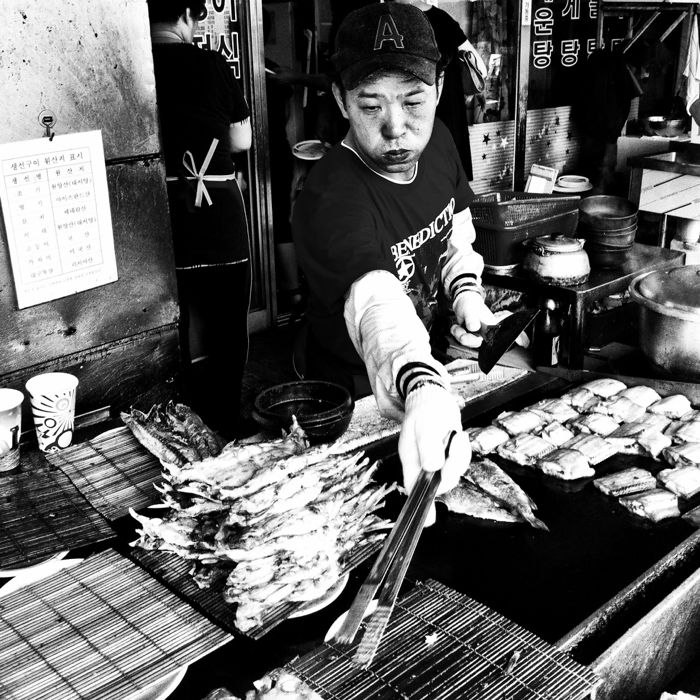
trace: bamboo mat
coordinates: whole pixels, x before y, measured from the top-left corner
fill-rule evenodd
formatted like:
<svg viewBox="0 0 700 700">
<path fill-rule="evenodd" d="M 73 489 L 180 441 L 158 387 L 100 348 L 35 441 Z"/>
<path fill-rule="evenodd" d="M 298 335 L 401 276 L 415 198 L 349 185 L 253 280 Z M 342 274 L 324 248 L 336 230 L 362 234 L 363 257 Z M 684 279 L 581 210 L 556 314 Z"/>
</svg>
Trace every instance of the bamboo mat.
<svg viewBox="0 0 700 700">
<path fill-rule="evenodd" d="M 331 446 L 331 452 L 340 454 L 360 449 L 373 443 L 400 434 L 401 424 L 392 419 L 382 417 L 378 410 L 375 398 L 369 395 L 357 401 L 348 429 Z M 500 390 L 506 385 L 526 375 L 528 371 L 498 365 L 486 376 L 479 370 L 477 361 L 465 360 L 458 360 L 463 369 L 450 374 L 452 393 L 456 395 L 460 409 L 475 400 L 492 392 Z"/>
<path fill-rule="evenodd" d="M 55 553 L 103 541 L 116 535 L 107 521 L 85 500 L 66 476 L 59 471 L 48 467 L 42 455 L 36 452 L 22 455 L 22 470 L 0 477 L 0 567 L 5 570 L 34 564 Z"/>
<path fill-rule="evenodd" d="M 128 427 L 123 426 L 104 433 L 86 442 L 72 446 L 61 451 L 47 455 L 47 459 L 64 473 L 95 508 L 108 520 L 113 521 L 128 514 L 128 508 L 139 510 L 160 500 L 153 484 L 160 481 L 162 468 L 157 458 L 143 447 L 134 437 Z"/>
<path fill-rule="evenodd" d="M 351 662 L 355 644 L 346 652 L 327 643 L 285 667 L 325 699 L 345 700 L 410 698 L 414 700 L 440 700 L 472 698 L 483 700 L 574 700 L 587 697 L 600 681 L 587 667 L 577 664 L 570 657 L 491 609 L 433 580 L 418 585 L 397 603 L 374 660 L 367 670 Z"/>
<path fill-rule="evenodd" d="M 6 597 L 0 610 L 0 696 L 5 700 L 129 700 L 150 684 L 185 665 L 190 664 L 229 641 L 230 637 L 166 589 L 140 568 L 110 549 L 89 558 L 76 567 L 14 592 Z"/>
<path fill-rule="evenodd" d="M 232 633 L 240 634 L 235 625 L 235 605 L 224 602 L 222 586 L 215 586 L 205 589 L 200 589 L 189 574 L 193 561 L 184 559 L 171 552 L 145 550 L 135 547 L 126 554 L 169 588 L 183 597 L 191 604 L 205 613 L 224 629 Z M 254 639 L 259 639 L 272 629 L 287 619 L 290 615 L 301 607 L 301 603 L 283 603 L 270 608 L 269 614 L 264 616 L 262 624 L 244 633 Z M 341 566 L 342 573 L 347 573 L 381 549 L 382 542 L 376 542 L 355 548 L 348 559 Z"/>
</svg>

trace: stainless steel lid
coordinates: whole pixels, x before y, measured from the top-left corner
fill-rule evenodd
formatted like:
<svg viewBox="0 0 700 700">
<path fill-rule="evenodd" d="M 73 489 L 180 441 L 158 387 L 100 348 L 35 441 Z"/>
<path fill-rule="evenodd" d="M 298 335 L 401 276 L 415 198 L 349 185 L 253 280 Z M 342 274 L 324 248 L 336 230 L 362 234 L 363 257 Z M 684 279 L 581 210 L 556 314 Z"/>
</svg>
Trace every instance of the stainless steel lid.
<svg viewBox="0 0 700 700">
<path fill-rule="evenodd" d="M 640 278 L 636 289 L 641 296 L 665 308 L 700 315 L 700 265 L 690 265 L 672 268 L 668 270 L 652 272 Z"/>
</svg>

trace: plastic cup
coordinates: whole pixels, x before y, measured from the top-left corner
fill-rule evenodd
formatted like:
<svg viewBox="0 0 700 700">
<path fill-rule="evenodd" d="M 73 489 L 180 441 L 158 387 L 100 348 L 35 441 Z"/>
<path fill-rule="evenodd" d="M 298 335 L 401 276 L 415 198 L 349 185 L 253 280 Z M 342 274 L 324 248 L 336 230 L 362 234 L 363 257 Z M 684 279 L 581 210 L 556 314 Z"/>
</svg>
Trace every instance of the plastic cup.
<svg viewBox="0 0 700 700">
<path fill-rule="evenodd" d="M 21 430 L 21 405 L 25 396 L 19 390 L 5 388 L 0 388 L 0 472 L 9 471 L 16 468 L 19 464 L 20 456 L 19 442 Z"/>
<path fill-rule="evenodd" d="M 73 375 L 61 372 L 53 372 L 34 376 L 27 381 L 26 388 L 29 394 L 39 449 L 45 452 L 53 452 L 68 447 L 72 442 L 74 427 L 76 388 L 79 380 Z"/>
</svg>

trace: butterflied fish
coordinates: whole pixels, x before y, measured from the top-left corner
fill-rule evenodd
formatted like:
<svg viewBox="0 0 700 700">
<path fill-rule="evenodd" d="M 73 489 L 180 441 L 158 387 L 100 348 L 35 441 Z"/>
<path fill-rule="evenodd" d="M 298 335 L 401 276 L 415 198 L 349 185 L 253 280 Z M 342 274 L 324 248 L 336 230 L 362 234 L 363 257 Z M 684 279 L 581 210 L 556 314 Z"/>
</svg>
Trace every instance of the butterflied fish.
<svg viewBox="0 0 700 700">
<path fill-rule="evenodd" d="M 536 431 L 542 427 L 547 421 L 543 413 L 525 409 L 518 412 L 507 411 L 499 415 L 494 422 L 497 426 L 505 430 L 513 437 Z"/>
<path fill-rule="evenodd" d="M 594 466 L 617 453 L 616 449 L 605 439 L 598 435 L 582 433 L 566 443 L 563 447 L 577 450 L 584 454 L 590 465 Z"/>
<path fill-rule="evenodd" d="M 541 429 L 540 436 L 557 447 L 560 447 L 570 440 L 575 437 L 574 433 L 568 428 L 557 421 L 553 421 Z"/>
<path fill-rule="evenodd" d="M 542 399 L 528 408 L 531 410 L 545 412 L 551 416 L 553 421 L 561 423 L 577 418 L 580 413 L 574 409 L 570 403 L 560 398 Z"/>
<path fill-rule="evenodd" d="M 690 498 L 700 492 L 700 468 L 695 466 L 683 466 L 674 468 L 661 470 L 657 476 L 658 480 L 665 488 L 679 496 L 686 498 Z"/>
<path fill-rule="evenodd" d="M 553 445 L 543 438 L 536 435 L 524 434 L 513 438 L 499 446 L 496 451 L 498 455 L 504 458 L 522 466 L 530 466 L 534 464 L 538 458 L 542 457 L 555 449 Z"/>
<path fill-rule="evenodd" d="M 481 461 L 476 461 L 471 464 L 466 476 L 480 488 L 499 502 L 504 504 L 505 508 L 519 516 L 519 519 L 526 521 L 535 528 L 548 530 L 547 526 L 533 514 L 537 507 L 532 500 L 510 476 L 491 460 L 486 459 Z"/>
<path fill-rule="evenodd" d="M 669 418 L 677 420 L 691 411 L 691 403 L 683 394 L 674 394 L 666 397 L 648 407 L 649 412 L 663 415 Z"/>
<path fill-rule="evenodd" d="M 598 413 L 590 413 L 572 421 L 567 425 L 572 429 L 579 432 L 599 435 L 604 436 L 608 435 L 618 428 L 618 423 L 609 416 Z"/>
<path fill-rule="evenodd" d="M 563 394 L 561 398 L 572 406 L 577 412 L 584 412 L 599 401 L 599 397 L 591 391 L 583 387 L 578 387 Z"/>
<path fill-rule="evenodd" d="M 656 488 L 639 494 L 621 497 L 618 502 L 632 513 L 653 522 L 657 522 L 664 519 L 674 517 L 680 517 L 680 512 L 678 506 L 678 496 L 665 489 Z"/>
<path fill-rule="evenodd" d="M 685 443 L 665 448 L 662 453 L 664 460 L 673 466 L 700 466 L 700 443 Z"/>
<path fill-rule="evenodd" d="M 641 385 L 639 386 L 632 386 L 620 392 L 617 396 L 628 398 L 636 403 L 646 409 L 652 404 L 661 399 L 660 395 L 653 389 L 650 387 Z"/>
<path fill-rule="evenodd" d="M 604 494 L 616 497 L 624 496 L 639 493 L 650 490 L 656 487 L 656 479 L 649 471 L 634 467 L 597 478 L 593 482 L 594 486 Z"/>
<path fill-rule="evenodd" d="M 621 381 L 616 379 L 605 377 L 601 377 L 583 384 L 580 388 L 585 388 L 601 398 L 609 398 L 619 393 L 627 388 L 625 384 Z"/>
<path fill-rule="evenodd" d="M 449 491 L 436 497 L 437 501 L 444 503 L 450 511 L 483 520 L 507 523 L 524 522 L 523 518 L 510 510 L 503 503 L 498 501 L 466 478 L 462 478 L 456 487 Z"/>
<path fill-rule="evenodd" d="M 498 446 L 507 441 L 510 437 L 506 431 L 494 425 L 488 425 L 490 426 L 472 428 L 468 430 L 472 449 L 477 454 L 485 455 L 495 451 Z"/>
<path fill-rule="evenodd" d="M 641 406 L 630 399 L 620 396 L 616 396 L 609 399 L 604 400 L 593 406 L 590 410 L 594 413 L 600 413 L 609 416 L 618 423 L 627 422 L 632 422 L 640 419 L 645 413 L 645 409 Z"/>
<path fill-rule="evenodd" d="M 570 449 L 560 448 L 537 460 L 536 465 L 542 472 L 550 476 L 563 480 L 571 481 L 592 476 L 596 473 L 590 466 L 589 462 L 583 454 L 583 453 L 575 449 Z"/>
<path fill-rule="evenodd" d="M 700 420 L 693 419 L 689 421 L 679 420 L 674 422 L 669 425 L 664 434 L 670 437 L 674 443 L 685 443 L 700 442 Z"/>
</svg>

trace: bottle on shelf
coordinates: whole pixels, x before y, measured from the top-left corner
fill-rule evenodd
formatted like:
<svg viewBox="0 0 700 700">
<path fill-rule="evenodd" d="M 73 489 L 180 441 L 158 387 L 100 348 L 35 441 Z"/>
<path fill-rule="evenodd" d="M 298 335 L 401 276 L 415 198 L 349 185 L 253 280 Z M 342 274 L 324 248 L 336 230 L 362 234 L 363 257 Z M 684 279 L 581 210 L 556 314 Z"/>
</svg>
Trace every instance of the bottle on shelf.
<svg viewBox="0 0 700 700">
<path fill-rule="evenodd" d="M 534 357 L 536 366 L 554 366 L 558 364 L 559 360 L 560 332 L 560 323 L 557 312 L 557 303 L 551 299 L 547 299 L 543 304 L 540 313 L 536 319 L 534 337 Z"/>
</svg>

